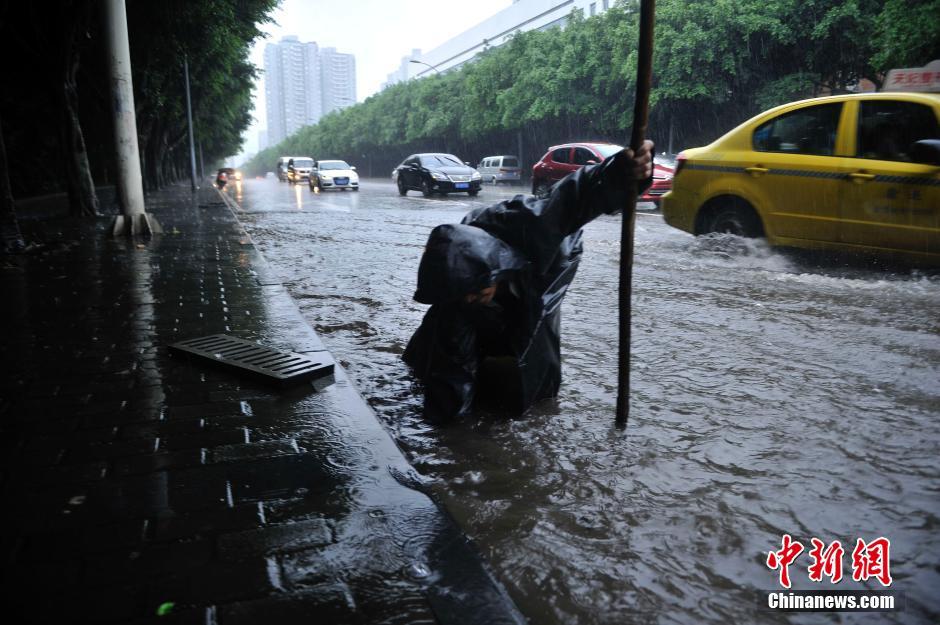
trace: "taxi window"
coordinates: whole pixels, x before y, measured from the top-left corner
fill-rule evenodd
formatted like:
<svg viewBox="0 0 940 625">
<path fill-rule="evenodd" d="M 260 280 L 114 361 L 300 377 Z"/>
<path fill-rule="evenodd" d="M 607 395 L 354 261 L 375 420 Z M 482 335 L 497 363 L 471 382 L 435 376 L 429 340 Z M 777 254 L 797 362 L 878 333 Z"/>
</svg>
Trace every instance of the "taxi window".
<svg viewBox="0 0 940 625">
<path fill-rule="evenodd" d="M 914 142 L 924 139 L 940 139 L 940 128 L 934 111 L 928 106 L 912 102 L 883 100 L 877 101 L 863 101 L 861 105 L 858 126 L 857 158 L 910 162 L 910 148 Z"/>
<path fill-rule="evenodd" d="M 561 148 L 553 151 L 552 156 L 552 160 L 557 163 L 570 163 L 570 148 Z"/>
<path fill-rule="evenodd" d="M 815 155 L 830 155 L 834 153 L 837 129 L 842 107 L 841 102 L 808 107 L 781 115 L 761 125 L 754 131 L 753 146 L 755 151 Z"/>
</svg>

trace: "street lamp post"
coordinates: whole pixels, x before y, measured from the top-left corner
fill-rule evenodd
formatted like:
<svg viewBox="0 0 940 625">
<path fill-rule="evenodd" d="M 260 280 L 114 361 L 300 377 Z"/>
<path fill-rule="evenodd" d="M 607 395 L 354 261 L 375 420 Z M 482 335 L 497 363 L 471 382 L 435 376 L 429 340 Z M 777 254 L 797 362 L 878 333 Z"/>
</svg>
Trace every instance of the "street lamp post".
<svg viewBox="0 0 940 625">
<path fill-rule="evenodd" d="M 424 65 L 433 70 L 439 74 L 441 73 L 439 69 L 435 66 L 425 62 L 415 59 L 410 59 L 409 62 L 412 63 Z"/>
<path fill-rule="evenodd" d="M 183 58 L 183 63 L 185 83 L 188 132 L 190 153 L 191 185 L 192 192 L 195 193 L 197 189 L 196 174 L 196 161 L 191 102 L 189 73 L 188 64 L 188 58 L 185 54 Z"/>
</svg>

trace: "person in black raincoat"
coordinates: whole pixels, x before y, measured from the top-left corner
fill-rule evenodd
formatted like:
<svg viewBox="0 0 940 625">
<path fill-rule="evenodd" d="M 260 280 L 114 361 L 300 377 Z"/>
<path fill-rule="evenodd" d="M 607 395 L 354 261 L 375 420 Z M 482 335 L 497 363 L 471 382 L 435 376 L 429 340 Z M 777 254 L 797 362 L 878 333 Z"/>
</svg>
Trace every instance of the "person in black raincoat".
<svg viewBox="0 0 940 625">
<path fill-rule="evenodd" d="M 468 413 L 479 390 L 493 392 L 492 386 L 500 387 L 503 408 L 521 413 L 538 400 L 556 396 L 560 385 L 560 305 L 577 269 L 582 251 L 582 227 L 599 215 L 617 213 L 629 203 L 630 176 L 638 180 L 640 193 L 652 182 L 652 143 L 647 140 L 636 156 L 628 148 L 595 165 L 586 166 L 558 182 L 547 200 L 517 194 L 513 199 L 469 212 L 459 224 L 440 225 L 432 230 L 419 266 L 415 300 L 431 306 L 402 356 L 425 386 L 425 417 L 439 421 Z"/>
</svg>

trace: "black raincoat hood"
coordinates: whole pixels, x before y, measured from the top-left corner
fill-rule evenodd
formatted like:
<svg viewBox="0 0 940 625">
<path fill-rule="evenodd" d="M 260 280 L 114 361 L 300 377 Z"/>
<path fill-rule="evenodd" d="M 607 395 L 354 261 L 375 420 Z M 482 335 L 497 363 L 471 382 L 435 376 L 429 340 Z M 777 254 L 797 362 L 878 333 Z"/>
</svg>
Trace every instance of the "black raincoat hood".
<svg viewBox="0 0 940 625">
<path fill-rule="evenodd" d="M 478 292 L 524 267 L 527 262 L 523 256 L 505 243 L 478 227 L 460 224 L 449 224 L 436 227 L 431 233 L 419 266 L 417 290 L 413 298 L 419 302 L 432 305 L 457 300 L 465 295 Z"/>
</svg>

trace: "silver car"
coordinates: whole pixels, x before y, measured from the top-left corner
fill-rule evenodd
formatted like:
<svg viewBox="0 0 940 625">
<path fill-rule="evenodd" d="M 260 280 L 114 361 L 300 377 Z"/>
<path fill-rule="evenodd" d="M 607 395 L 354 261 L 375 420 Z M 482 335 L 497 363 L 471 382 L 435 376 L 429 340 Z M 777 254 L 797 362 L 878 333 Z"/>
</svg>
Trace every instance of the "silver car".
<svg viewBox="0 0 940 625">
<path fill-rule="evenodd" d="M 309 181 L 311 177 L 311 172 L 314 166 L 314 159 L 307 157 L 294 157 L 289 160 L 287 166 L 287 178 L 289 183 L 300 183 L 304 181 Z"/>
<path fill-rule="evenodd" d="M 498 155 L 496 156 L 489 156 L 482 159 L 477 168 L 482 176 L 484 182 L 511 182 L 516 183 L 521 181 L 521 170 L 518 157 L 513 155 Z"/>
</svg>

